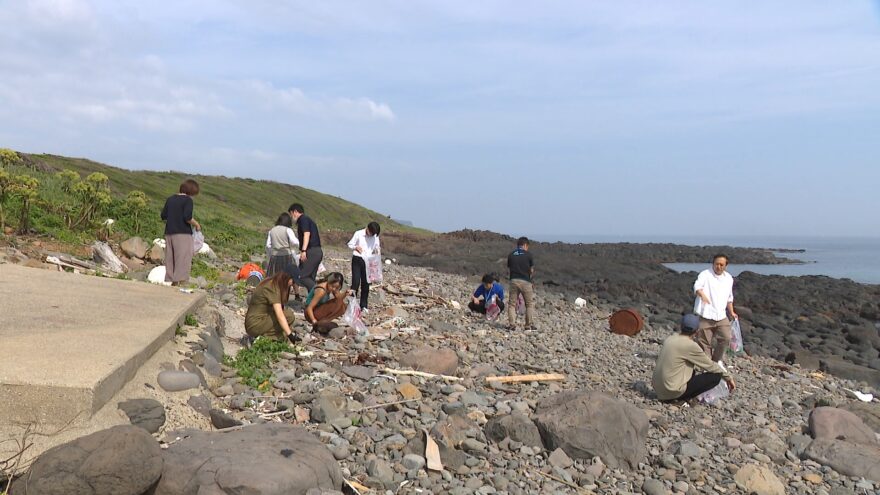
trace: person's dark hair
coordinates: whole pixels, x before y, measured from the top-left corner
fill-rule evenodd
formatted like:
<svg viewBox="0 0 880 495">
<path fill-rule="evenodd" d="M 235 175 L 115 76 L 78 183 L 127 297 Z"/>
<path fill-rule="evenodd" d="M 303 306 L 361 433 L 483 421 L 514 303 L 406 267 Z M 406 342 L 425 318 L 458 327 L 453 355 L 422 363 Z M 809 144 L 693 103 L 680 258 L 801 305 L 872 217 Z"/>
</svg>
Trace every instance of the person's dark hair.
<svg viewBox="0 0 880 495">
<path fill-rule="evenodd" d="M 290 292 L 290 283 L 292 278 L 286 271 L 281 271 L 265 279 L 259 284 L 260 286 L 264 285 L 273 284 L 280 293 L 282 305 L 288 303 Z"/>
<path fill-rule="evenodd" d="M 293 223 L 292 218 L 289 213 L 282 213 L 278 218 L 275 224 L 277 226 L 292 227 Z"/>
<path fill-rule="evenodd" d="M 288 209 L 288 212 L 296 212 L 301 214 L 304 213 L 304 208 L 302 204 L 298 203 L 294 203 L 293 205 L 292 203 Z"/>
<path fill-rule="evenodd" d="M 321 283 L 326 282 L 329 284 L 337 284 L 337 283 L 341 286 L 345 284 L 345 280 L 343 275 L 338 272 L 331 272 L 325 277 L 316 281 L 316 283 Z"/>
<path fill-rule="evenodd" d="M 517 247 L 522 247 L 530 243 L 528 238 L 523 236 L 523 237 L 518 238 L 517 243 Z"/>
<path fill-rule="evenodd" d="M 719 258 L 723 258 L 727 261 L 729 262 L 729 259 L 727 255 L 722 253 L 718 253 L 713 256 L 712 263 L 714 264 L 715 261 Z"/>
<path fill-rule="evenodd" d="M 189 196 L 194 196 L 199 194 L 200 189 L 199 185 L 195 180 L 191 179 L 187 179 L 180 184 L 179 191 L 181 194 L 185 194 Z"/>
<path fill-rule="evenodd" d="M 378 236 L 380 233 L 380 226 L 377 222 L 373 221 L 374 222 L 369 222 L 367 226 L 367 230 L 368 234 Z"/>
<path fill-rule="evenodd" d="M 490 273 L 483 275 L 482 279 L 482 283 L 485 284 L 490 284 L 494 283 L 496 279 L 494 275 Z"/>
</svg>

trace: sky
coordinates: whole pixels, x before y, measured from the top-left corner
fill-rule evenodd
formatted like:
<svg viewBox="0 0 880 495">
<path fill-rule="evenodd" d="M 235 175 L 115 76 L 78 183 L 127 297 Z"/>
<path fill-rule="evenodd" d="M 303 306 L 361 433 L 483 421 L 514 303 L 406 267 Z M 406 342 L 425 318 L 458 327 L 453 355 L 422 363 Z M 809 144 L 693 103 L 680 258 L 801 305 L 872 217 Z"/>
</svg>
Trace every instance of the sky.
<svg viewBox="0 0 880 495">
<path fill-rule="evenodd" d="M 514 235 L 716 236 L 721 235 L 880 236 L 880 1 L 553 1 L 549 2 L 453 1 L 370 1 L 184 0 L 171 2 L 56 0 L 0 0 L 0 148 L 82 157 L 130 169 L 169 170 L 275 180 L 316 189 L 432 230 L 486 229 Z"/>
</svg>

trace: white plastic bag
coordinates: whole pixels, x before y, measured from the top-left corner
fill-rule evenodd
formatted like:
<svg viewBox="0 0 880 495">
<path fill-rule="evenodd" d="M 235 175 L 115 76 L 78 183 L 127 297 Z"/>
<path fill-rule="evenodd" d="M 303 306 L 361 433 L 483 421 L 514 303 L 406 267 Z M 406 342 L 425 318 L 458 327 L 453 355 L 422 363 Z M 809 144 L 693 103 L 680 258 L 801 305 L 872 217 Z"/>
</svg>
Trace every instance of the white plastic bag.
<svg viewBox="0 0 880 495">
<path fill-rule="evenodd" d="M 487 320 L 492 321 L 496 319 L 500 314 L 501 310 L 496 300 L 496 296 L 493 295 L 490 299 L 485 306 L 486 310 L 486 316 Z"/>
<path fill-rule="evenodd" d="M 731 324 L 731 338 L 729 346 L 731 352 L 735 355 L 743 353 L 744 351 L 743 341 L 739 319 L 735 319 Z"/>
<path fill-rule="evenodd" d="M 204 244 L 205 239 L 203 233 L 199 230 L 195 230 L 192 235 L 193 239 L 193 252 L 198 253 L 202 248 Z"/>
<path fill-rule="evenodd" d="M 366 272 L 367 282 L 370 284 L 383 281 L 381 255 L 365 255 L 364 259 L 366 267 Z"/>
<path fill-rule="evenodd" d="M 699 402 L 710 405 L 713 404 L 729 395 L 729 388 L 726 381 L 722 379 L 717 386 L 699 395 L 698 398 Z"/>
<path fill-rule="evenodd" d="M 525 314 L 526 311 L 524 297 L 522 293 L 519 293 L 517 300 L 516 307 L 516 313 L 517 315 L 521 315 Z"/>
<path fill-rule="evenodd" d="M 347 298 L 348 304 L 346 311 L 342 316 L 342 320 L 357 331 L 358 335 L 365 336 L 369 333 L 367 328 L 361 319 L 361 309 L 358 302 L 352 297 Z"/>
</svg>

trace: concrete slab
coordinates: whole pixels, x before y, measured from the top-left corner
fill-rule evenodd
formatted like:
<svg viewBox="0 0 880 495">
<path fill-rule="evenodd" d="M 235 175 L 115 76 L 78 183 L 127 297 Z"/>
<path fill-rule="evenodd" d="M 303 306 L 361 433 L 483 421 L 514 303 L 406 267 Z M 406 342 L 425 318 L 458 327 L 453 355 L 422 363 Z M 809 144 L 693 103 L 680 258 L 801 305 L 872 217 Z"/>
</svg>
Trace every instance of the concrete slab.
<svg viewBox="0 0 880 495">
<path fill-rule="evenodd" d="M 175 330 L 188 313 L 193 313 L 205 300 L 204 293 L 184 294 L 177 289 L 139 282 L 113 279 L 0 264 L 0 423 L 74 424 L 86 421 L 134 376 L 140 366 L 164 344 L 173 338 Z"/>
</svg>

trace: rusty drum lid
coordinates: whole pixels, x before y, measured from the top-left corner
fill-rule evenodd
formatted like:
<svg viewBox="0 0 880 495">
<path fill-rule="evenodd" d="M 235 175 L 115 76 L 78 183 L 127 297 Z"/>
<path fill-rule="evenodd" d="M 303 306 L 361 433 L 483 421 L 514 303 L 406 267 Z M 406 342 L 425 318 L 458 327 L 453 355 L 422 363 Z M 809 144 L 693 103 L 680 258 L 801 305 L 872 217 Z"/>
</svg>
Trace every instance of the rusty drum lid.
<svg viewBox="0 0 880 495">
<path fill-rule="evenodd" d="M 638 334 L 643 329 L 643 319 L 640 313 L 636 310 L 632 308 L 627 308 L 618 311 L 611 315 L 609 322 L 612 333 L 630 336 Z"/>
</svg>

